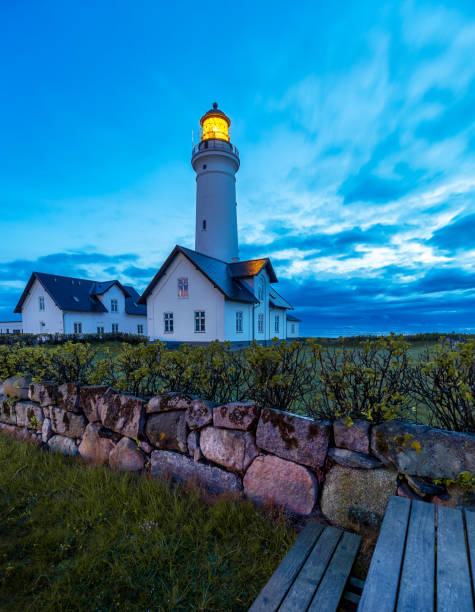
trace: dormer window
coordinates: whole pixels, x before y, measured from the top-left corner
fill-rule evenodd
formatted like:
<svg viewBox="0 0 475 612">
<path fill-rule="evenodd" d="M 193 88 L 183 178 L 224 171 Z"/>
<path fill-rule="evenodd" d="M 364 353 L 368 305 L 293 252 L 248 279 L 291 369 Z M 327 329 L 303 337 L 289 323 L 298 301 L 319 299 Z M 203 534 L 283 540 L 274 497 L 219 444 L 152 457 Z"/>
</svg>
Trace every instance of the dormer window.
<svg viewBox="0 0 475 612">
<path fill-rule="evenodd" d="M 179 278 L 178 281 L 178 296 L 179 298 L 183 298 L 188 297 L 188 278 Z"/>
<path fill-rule="evenodd" d="M 118 312 L 118 300 L 116 299 L 111 299 L 111 312 Z"/>
<path fill-rule="evenodd" d="M 45 309 L 45 301 L 44 296 L 40 296 L 39 299 L 39 309 L 40 311 L 44 311 Z"/>
</svg>

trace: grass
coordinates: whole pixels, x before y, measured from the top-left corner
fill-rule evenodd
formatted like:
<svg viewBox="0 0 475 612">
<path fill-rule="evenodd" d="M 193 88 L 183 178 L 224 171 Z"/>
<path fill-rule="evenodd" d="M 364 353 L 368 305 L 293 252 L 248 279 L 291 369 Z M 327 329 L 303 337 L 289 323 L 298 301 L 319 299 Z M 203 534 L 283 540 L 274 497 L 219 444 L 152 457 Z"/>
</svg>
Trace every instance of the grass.
<svg viewBox="0 0 475 612">
<path fill-rule="evenodd" d="M 296 534 L 282 516 L 270 521 L 248 502 L 219 499 L 210 504 L 204 503 L 199 492 L 170 488 L 169 483 L 86 465 L 77 460 L 39 450 L 1 436 L 0 443 L 0 608 L 15 610 L 206 610 L 246 610 L 296 539 Z"/>
</svg>

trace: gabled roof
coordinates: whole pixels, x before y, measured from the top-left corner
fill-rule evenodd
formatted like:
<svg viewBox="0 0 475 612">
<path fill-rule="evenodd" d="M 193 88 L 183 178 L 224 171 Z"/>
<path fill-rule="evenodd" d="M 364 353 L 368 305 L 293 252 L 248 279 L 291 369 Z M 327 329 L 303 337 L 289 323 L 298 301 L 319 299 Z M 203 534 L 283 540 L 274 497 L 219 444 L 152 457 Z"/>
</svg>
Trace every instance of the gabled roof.
<svg viewBox="0 0 475 612">
<path fill-rule="evenodd" d="M 139 304 L 140 295 L 132 286 L 126 285 L 124 287 L 130 295 L 130 297 L 126 297 L 125 302 L 125 310 L 127 314 L 134 315 L 138 315 L 147 316 L 147 309 L 146 305 Z"/>
<path fill-rule="evenodd" d="M 270 290 L 269 299 L 270 305 L 277 308 L 293 309 L 292 305 L 288 302 L 273 288 Z"/>
<path fill-rule="evenodd" d="M 251 303 L 258 303 L 258 301 L 252 292 L 240 282 L 239 278 L 235 278 L 231 272 L 231 264 L 197 252 L 178 245 L 176 245 L 166 260 L 140 298 L 139 304 L 146 304 L 146 300 L 166 271 L 176 256 L 181 253 L 219 290 L 229 299 L 235 301 Z"/>
<path fill-rule="evenodd" d="M 230 268 L 233 278 L 242 278 L 256 276 L 265 267 L 270 279 L 271 284 L 272 283 L 278 282 L 276 275 L 269 258 L 259 258 L 261 259 L 233 262 L 228 264 Z"/>
<path fill-rule="evenodd" d="M 102 294 L 115 284 L 122 290 L 126 299 L 126 313 L 127 311 L 127 300 L 134 300 L 130 290 L 131 288 L 127 289 L 117 280 L 100 283 L 86 279 L 81 279 L 37 272 L 33 272 L 26 286 L 14 311 L 16 313 L 21 313 L 23 304 L 35 280 L 38 280 L 58 308 L 64 311 L 91 312 L 95 312 L 99 313 L 108 312 L 108 310 L 97 296 Z"/>
</svg>

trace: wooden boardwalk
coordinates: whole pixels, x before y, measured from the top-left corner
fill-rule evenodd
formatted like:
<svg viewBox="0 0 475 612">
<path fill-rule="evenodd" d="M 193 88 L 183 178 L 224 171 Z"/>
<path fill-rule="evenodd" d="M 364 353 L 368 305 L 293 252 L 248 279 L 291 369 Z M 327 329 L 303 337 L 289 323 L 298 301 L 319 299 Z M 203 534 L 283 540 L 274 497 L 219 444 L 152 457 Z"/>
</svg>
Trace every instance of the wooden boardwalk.
<svg viewBox="0 0 475 612">
<path fill-rule="evenodd" d="M 308 523 L 295 543 L 250 608 L 248 612 L 300 612 L 304 611 L 319 612 L 333 612 L 337 610 L 360 544 L 360 536 L 316 523 Z"/>
<path fill-rule="evenodd" d="M 389 501 L 359 605 L 358 612 L 460 612 L 474 612 L 475 544 L 475 513 L 437 506 L 427 503 L 394 496 Z"/>
</svg>

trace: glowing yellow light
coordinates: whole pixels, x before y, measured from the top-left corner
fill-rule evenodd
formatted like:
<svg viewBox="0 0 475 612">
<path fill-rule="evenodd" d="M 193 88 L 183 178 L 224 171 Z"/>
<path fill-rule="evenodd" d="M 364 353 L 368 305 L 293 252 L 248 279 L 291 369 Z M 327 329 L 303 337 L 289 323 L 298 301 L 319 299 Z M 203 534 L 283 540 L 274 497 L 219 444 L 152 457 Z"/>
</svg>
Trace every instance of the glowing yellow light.
<svg viewBox="0 0 475 612">
<path fill-rule="evenodd" d="M 220 139 L 224 140 L 229 141 L 228 128 L 229 130 L 228 122 L 223 118 L 219 116 L 209 116 L 203 121 L 202 125 L 203 131 L 202 136 L 202 140 L 213 139 Z"/>
</svg>

